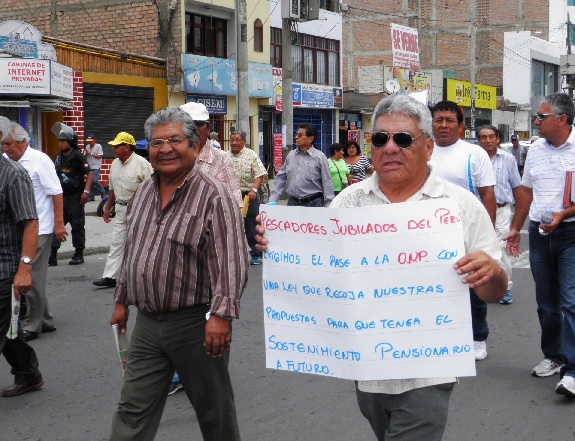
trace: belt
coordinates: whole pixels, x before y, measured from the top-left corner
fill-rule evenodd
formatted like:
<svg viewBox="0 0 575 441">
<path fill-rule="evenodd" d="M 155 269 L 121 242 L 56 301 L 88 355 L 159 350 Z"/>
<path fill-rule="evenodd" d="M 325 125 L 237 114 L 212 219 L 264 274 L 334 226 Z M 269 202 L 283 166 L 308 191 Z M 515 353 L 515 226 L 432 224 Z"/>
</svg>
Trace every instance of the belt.
<svg viewBox="0 0 575 441">
<path fill-rule="evenodd" d="M 504 207 L 508 204 L 506 203 L 501 204 L 497 203 L 497 207 L 500 208 Z"/>
<path fill-rule="evenodd" d="M 129 202 L 127 201 L 115 201 L 115 205 L 116 204 L 123 206 L 127 206 Z"/>
<path fill-rule="evenodd" d="M 324 194 L 322 193 L 317 193 L 303 198 L 299 198 L 292 196 L 290 196 L 290 198 L 295 200 L 302 204 L 307 203 L 320 197 L 324 197 Z"/>
</svg>

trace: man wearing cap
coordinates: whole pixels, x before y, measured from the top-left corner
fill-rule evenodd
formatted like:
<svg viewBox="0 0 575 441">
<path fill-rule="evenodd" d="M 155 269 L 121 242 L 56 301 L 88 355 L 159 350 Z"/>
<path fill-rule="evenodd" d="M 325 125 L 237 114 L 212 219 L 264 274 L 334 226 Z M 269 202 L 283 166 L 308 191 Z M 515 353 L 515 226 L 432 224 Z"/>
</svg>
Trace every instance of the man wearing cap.
<svg viewBox="0 0 575 441">
<path fill-rule="evenodd" d="M 135 191 L 140 185 L 151 177 L 152 169 L 148 161 L 134 152 L 136 144 L 134 137 L 126 132 L 120 132 L 113 140 L 108 142 L 112 147 L 116 158 L 111 165 L 109 181 L 109 194 L 104 209 L 103 219 L 107 223 L 111 222 L 110 213 L 111 207 L 115 205 L 115 220 L 110 249 L 102 278 L 93 282 L 94 285 L 101 287 L 115 287 L 117 277 L 119 273 L 123 257 L 126 229 L 126 217 L 127 205 Z"/>
<path fill-rule="evenodd" d="M 524 167 L 525 160 L 527 152 L 520 144 L 518 136 L 514 134 L 510 139 L 513 146 L 508 150 L 513 156 L 515 158 L 520 175 L 522 176 Z"/>
<path fill-rule="evenodd" d="M 103 154 L 103 150 L 101 145 L 96 143 L 94 135 L 90 134 L 85 140 L 85 148 L 84 152 L 93 175 L 93 179 L 90 194 L 90 201 L 94 201 L 95 192 L 102 196 L 106 194 L 105 190 L 99 182 L 99 176 Z"/>
<path fill-rule="evenodd" d="M 85 221 L 84 204 L 88 202 L 92 180 L 92 173 L 84 155 L 79 151 L 77 135 L 71 128 L 61 123 L 55 123 L 52 127 L 52 132 L 57 136 L 60 152 L 55 159 L 55 166 L 63 191 L 64 224 L 71 224 L 72 243 L 75 249 L 75 253 L 69 263 L 71 265 L 78 265 L 84 263 L 83 252 L 85 245 Z M 60 247 L 60 241 L 54 236 L 52 240 L 51 252 L 48 264 L 52 266 L 57 266 L 57 252 Z"/>
<path fill-rule="evenodd" d="M 237 202 L 240 208 L 243 204 L 238 177 L 237 176 L 232 161 L 223 150 L 212 148 L 208 140 L 211 129 L 211 125 L 209 121 L 209 114 L 206 107 L 200 103 L 191 102 L 179 107 L 191 116 L 195 123 L 198 131 L 199 141 L 195 148 L 198 155 L 196 161 L 196 166 L 205 173 L 212 175 L 223 183 Z"/>
<path fill-rule="evenodd" d="M 25 129 L 14 121 L 9 125 L 2 143 L 4 153 L 11 159 L 24 167 L 32 180 L 36 206 L 39 220 L 39 229 L 38 244 L 34 258 L 31 264 L 32 286 L 25 296 L 27 306 L 25 315 L 20 324 L 26 341 L 34 339 L 42 332 L 50 332 L 55 331 L 54 318 L 51 313 L 46 296 L 46 285 L 48 262 L 53 234 L 59 242 L 66 241 L 67 232 L 64 225 L 63 214 L 63 202 L 62 189 L 53 164 L 50 158 L 44 153 L 28 146 L 29 136 Z"/>
</svg>

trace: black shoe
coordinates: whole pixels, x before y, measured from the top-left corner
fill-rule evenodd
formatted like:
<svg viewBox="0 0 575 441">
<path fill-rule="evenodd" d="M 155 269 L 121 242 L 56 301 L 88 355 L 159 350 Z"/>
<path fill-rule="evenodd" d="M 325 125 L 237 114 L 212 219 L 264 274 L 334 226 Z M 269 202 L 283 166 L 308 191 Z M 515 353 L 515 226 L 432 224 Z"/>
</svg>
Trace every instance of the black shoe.
<svg viewBox="0 0 575 441">
<path fill-rule="evenodd" d="M 56 331 L 56 327 L 51 327 L 43 324 L 41 330 L 42 333 L 49 333 L 54 332 Z"/>
<path fill-rule="evenodd" d="M 23 332 L 23 336 L 25 340 L 26 341 L 30 341 L 38 337 L 38 333 L 30 331 L 24 330 Z"/>
<path fill-rule="evenodd" d="M 83 251 L 76 251 L 71 260 L 69 261 L 69 265 L 76 265 L 83 264 L 84 262 L 83 255 Z"/>
<path fill-rule="evenodd" d="M 57 253 L 53 252 L 51 252 L 48 263 L 48 266 L 57 266 Z"/>
<path fill-rule="evenodd" d="M 93 281 L 93 285 L 100 287 L 115 287 L 116 285 L 116 279 L 105 277 L 106 278 L 102 278 L 99 280 Z"/>
<path fill-rule="evenodd" d="M 2 390 L 1 397 L 11 397 L 23 394 L 27 392 L 40 389 L 44 383 L 43 379 L 41 379 L 34 383 L 14 384 Z"/>
</svg>

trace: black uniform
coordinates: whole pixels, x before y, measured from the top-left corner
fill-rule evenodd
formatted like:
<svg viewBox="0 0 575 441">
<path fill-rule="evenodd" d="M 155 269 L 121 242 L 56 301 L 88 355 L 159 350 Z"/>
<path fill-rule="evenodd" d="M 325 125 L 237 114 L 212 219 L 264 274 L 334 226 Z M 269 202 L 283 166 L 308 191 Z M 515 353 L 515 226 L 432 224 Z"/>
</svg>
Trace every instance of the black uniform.
<svg viewBox="0 0 575 441">
<path fill-rule="evenodd" d="M 67 156 L 62 153 L 58 154 L 55 160 L 55 166 L 63 191 L 63 200 L 64 224 L 70 224 L 72 231 L 72 243 L 74 248 L 82 250 L 85 248 L 85 221 L 84 206 L 81 202 L 81 197 L 84 190 L 85 184 L 84 176 L 91 171 L 85 157 L 80 151 L 73 149 L 72 153 Z M 57 250 L 61 245 L 54 236 L 52 242 L 52 248 Z"/>
</svg>

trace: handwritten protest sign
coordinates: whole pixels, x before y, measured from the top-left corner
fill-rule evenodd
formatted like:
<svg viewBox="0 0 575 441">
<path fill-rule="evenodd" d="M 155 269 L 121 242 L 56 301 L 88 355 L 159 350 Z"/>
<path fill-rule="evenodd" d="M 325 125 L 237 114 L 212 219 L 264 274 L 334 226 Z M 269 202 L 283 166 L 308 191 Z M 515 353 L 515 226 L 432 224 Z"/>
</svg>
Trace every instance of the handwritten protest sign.
<svg viewBox="0 0 575 441">
<path fill-rule="evenodd" d="M 449 198 L 351 209 L 333 209 L 274 206 L 262 206 L 260 214 L 269 242 L 264 257 L 263 279 L 266 364 L 268 368 L 360 380 L 469 376 L 475 375 L 469 292 L 453 268 L 454 262 L 465 255 L 459 205 Z"/>
</svg>

